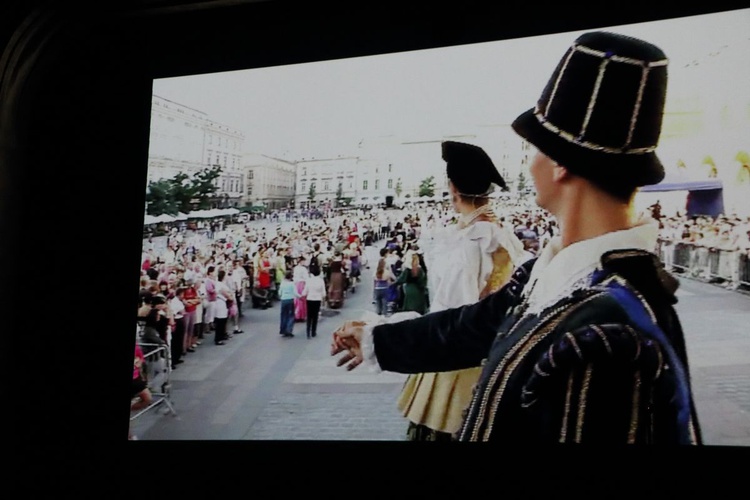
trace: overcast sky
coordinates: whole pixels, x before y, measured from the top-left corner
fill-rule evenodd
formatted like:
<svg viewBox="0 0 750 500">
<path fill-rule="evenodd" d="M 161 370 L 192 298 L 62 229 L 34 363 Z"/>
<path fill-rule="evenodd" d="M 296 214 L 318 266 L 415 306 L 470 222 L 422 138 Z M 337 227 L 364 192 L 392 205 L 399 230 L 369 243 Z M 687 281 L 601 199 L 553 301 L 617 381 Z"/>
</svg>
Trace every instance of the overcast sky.
<svg viewBox="0 0 750 500">
<path fill-rule="evenodd" d="M 556 64 L 570 44 L 583 30 L 562 34 L 350 59 L 155 80 L 153 94 L 207 113 L 209 118 L 244 131 L 245 151 L 293 159 L 349 154 L 359 141 L 394 135 L 405 140 L 438 140 L 442 137 L 470 132 L 491 125 L 510 123 L 518 114 L 533 106 Z M 633 25 L 605 28 L 621 33 L 646 39 L 661 47 L 670 59 L 669 97 L 698 90 L 725 98 L 729 95 L 748 106 L 750 98 L 750 9 Z M 710 55 L 720 50 L 724 53 L 719 67 Z M 700 65 L 684 67 L 697 59 Z M 718 79 L 715 70 L 720 67 Z"/>
</svg>

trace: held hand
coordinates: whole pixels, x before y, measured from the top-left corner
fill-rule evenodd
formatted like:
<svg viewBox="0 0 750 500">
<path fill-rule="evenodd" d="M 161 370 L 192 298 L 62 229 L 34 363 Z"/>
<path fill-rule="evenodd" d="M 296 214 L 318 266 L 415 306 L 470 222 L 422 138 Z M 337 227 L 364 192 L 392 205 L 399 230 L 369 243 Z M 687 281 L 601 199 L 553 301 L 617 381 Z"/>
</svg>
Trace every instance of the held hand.
<svg viewBox="0 0 750 500">
<path fill-rule="evenodd" d="M 361 321 L 348 321 L 333 333 L 333 339 L 331 347 L 331 355 L 333 356 L 342 352 L 347 351 L 344 355 L 338 359 L 337 366 L 341 366 L 347 363 L 347 370 L 351 371 L 362 363 L 363 360 L 361 346 L 361 341 L 365 322 Z"/>
</svg>

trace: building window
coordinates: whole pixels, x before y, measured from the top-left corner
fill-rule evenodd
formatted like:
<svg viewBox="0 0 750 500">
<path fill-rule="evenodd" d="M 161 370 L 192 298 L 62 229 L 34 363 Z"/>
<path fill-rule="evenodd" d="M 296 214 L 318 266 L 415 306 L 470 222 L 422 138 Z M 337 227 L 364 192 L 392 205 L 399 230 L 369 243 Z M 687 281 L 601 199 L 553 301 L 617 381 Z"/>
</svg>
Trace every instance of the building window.
<svg viewBox="0 0 750 500">
<path fill-rule="evenodd" d="M 302 182 L 301 185 L 301 191 L 304 192 L 306 191 L 306 182 Z"/>
<path fill-rule="evenodd" d="M 389 189 L 393 187 L 392 183 L 392 179 L 388 179 L 387 187 L 389 188 Z M 390 167 L 389 165 L 389 169 L 390 171 Z"/>
<path fill-rule="evenodd" d="M 391 173 L 392 171 L 392 164 L 389 164 L 388 168 L 388 172 Z"/>
<path fill-rule="evenodd" d="M 325 181 L 324 184 L 324 191 L 328 191 L 329 189 L 329 185 L 328 181 Z"/>
<path fill-rule="evenodd" d="M 363 182 L 363 190 L 367 190 L 368 188 L 368 182 L 369 181 L 365 180 Z"/>
<path fill-rule="evenodd" d="M 375 189 L 378 190 L 379 188 L 379 179 L 376 179 L 375 182 Z"/>
</svg>

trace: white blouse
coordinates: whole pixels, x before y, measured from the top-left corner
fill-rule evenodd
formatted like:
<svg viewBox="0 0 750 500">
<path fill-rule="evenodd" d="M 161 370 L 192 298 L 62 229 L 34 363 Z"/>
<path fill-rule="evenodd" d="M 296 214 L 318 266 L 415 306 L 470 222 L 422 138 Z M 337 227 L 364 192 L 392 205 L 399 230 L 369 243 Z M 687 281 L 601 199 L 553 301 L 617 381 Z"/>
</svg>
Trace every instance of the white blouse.
<svg viewBox="0 0 750 500">
<path fill-rule="evenodd" d="M 521 263 L 523 254 L 523 246 L 512 231 L 495 223 L 486 221 L 477 221 L 462 229 L 455 225 L 449 226 L 442 231 L 432 232 L 425 254 L 428 273 L 428 282 L 430 294 L 430 311 L 438 311 L 476 302 L 493 269 L 492 253 L 500 246 L 504 247 L 508 252 L 514 267 Z"/>
</svg>

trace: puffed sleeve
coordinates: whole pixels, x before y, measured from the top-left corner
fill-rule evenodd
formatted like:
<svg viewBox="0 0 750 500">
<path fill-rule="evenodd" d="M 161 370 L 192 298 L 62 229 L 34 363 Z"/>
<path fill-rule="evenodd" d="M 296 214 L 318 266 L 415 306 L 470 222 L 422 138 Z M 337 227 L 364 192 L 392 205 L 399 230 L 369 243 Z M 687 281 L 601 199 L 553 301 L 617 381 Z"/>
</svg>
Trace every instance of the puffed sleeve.
<svg viewBox="0 0 750 500">
<path fill-rule="evenodd" d="M 431 311 L 437 311 L 472 303 L 477 301 L 482 287 L 480 283 L 480 275 L 483 257 L 480 246 L 477 241 L 463 238 L 458 234 L 454 240 L 455 247 L 445 254 L 443 259 L 439 259 L 433 268 L 440 265 L 440 277 L 431 300 Z"/>
<path fill-rule="evenodd" d="M 414 319 L 375 326 L 372 330 L 373 354 L 382 370 L 402 373 L 443 372 L 479 366 L 488 353 L 502 323 L 511 308 L 519 302 L 522 287 L 527 282 L 533 260 L 517 269 L 507 284 L 496 292 L 473 304 L 431 313 Z"/>
</svg>

